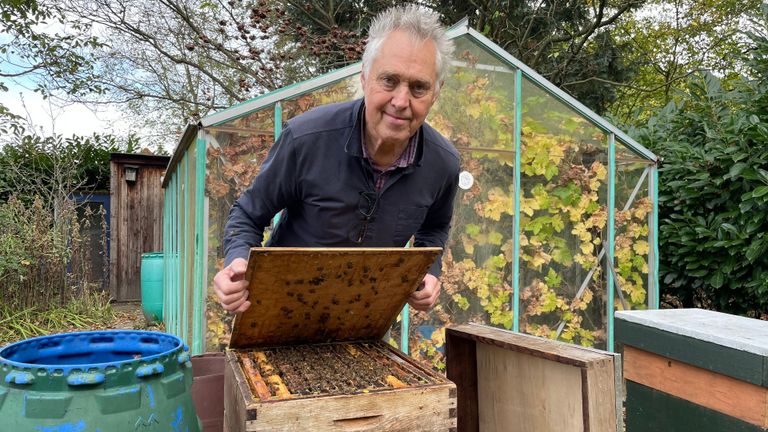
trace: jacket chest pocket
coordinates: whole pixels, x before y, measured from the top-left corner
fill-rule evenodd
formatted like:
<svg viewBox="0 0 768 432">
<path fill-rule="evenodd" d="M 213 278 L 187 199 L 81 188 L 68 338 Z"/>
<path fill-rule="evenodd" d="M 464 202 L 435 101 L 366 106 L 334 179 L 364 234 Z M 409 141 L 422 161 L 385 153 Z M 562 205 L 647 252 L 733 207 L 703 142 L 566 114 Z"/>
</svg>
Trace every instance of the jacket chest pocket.
<svg viewBox="0 0 768 432">
<path fill-rule="evenodd" d="M 398 211 L 394 234 L 394 240 L 397 245 L 404 245 L 412 235 L 414 235 L 424 221 L 429 207 L 409 206 L 401 206 Z"/>
</svg>

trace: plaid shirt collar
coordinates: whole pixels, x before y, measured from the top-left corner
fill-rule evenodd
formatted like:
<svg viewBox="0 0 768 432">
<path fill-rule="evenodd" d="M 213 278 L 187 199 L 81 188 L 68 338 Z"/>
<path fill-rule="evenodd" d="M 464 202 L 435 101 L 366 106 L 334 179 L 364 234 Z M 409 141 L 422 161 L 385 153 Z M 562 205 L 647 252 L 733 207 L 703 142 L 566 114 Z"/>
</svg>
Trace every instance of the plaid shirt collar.
<svg viewBox="0 0 768 432">
<path fill-rule="evenodd" d="M 409 142 L 407 146 L 398 158 L 393 164 L 380 172 L 388 172 L 398 168 L 404 168 L 414 163 L 416 152 L 417 144 L 419 136 L 419 129 L 415 134 L 410 137 Z M 365 127 L 364 116 L 363 118 L 363 124 L 361 142 L 363 157 L 370 162 L 372 162 L 366 147 L 365 142 Z M 375 170 L 379 171 L 374 167 L 373 163 L 370 164 Z"/>
</svg>

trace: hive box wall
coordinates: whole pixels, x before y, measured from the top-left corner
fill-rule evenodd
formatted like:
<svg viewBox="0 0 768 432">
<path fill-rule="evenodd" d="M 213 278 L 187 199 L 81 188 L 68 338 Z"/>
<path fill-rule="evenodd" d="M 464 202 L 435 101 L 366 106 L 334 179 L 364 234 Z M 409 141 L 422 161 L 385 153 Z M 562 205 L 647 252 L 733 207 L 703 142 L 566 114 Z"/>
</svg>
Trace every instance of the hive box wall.
<svg viewBox="0 0 768 432">
<path fill-rule="evenodd" d="M 622 429 L 620 405 L 621 384 L 619 355 L 479 325 L 463 325 L 448 328 L 446 332 L 447 368 L 448 378 L 456 384 L 458 395 L 458 431 L 553 432 L 565 431 L 616 432 Z"/>
<path fill-rule="evenodd" d="M 616 313 L 616 341 L 624 357 L 624 376 L 627 382 L 627 395 L 626 410 L 628 432 L 694 430 L 702 432 L 728 431 L 763 432 L 768 430 L 768 322 L 699 309 L 673 309 L 675 310 L 625 311 Z"/>
<path fill-rule="evenodd" d="M 225 427 L 227 431 L 239 432 L 272 431 L 409 431 L 456 431 L 456 388 L 452 383 L 446 382 L 430 385 L 348 395 L 321 396 L 308 398 L 262 401 L 254 398 L 235 351 L 228 350 L 225 378 Z"/>
</svg>

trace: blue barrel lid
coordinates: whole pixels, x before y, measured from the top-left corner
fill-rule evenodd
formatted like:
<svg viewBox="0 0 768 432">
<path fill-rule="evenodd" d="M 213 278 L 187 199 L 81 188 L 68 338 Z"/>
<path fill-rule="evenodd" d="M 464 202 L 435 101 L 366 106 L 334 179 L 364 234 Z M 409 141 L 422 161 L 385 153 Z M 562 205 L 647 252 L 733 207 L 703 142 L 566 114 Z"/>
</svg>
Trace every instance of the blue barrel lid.
<svg viewBox="0 0 768 432">
<path fill-rule="evenodd" d="M 137 362 L 150 362 L 178 351 L 188 351 L 188 347 L 176 336 L 162 332 L 131 330 L 105 330 L 101 331 L 76 332 L 37 337 L 13 343 L 0 350 L 0 365 L 27 370 L 38 370 L 43 369 L 50 373 L 55 371 L 66 375 L 75 370 L 81 371 L 94 369 L 103 370 L 109 367 L 118 368 L 125 364 Z"/>
</svg>

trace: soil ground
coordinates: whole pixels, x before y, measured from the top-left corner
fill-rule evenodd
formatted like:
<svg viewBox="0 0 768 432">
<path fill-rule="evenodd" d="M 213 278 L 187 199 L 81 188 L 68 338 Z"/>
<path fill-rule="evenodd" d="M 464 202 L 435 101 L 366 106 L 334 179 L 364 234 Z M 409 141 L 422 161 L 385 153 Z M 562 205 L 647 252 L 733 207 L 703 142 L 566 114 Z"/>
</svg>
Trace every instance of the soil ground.
<svg viewBox="0 0 768 432">
<path fill-rule="evenodd" d="M 115 317 L 111 324 L 106 327 L 101 329 L 118 329 L 125 330 L 129 329 L 163 331 L 165 330 L 163 323 L 156 323 L 148 322 L 145 318 L 142 311 L 140 302 L 128 302 L 126 303 L 116 303 L 112 304 Z"/>
</svg>

